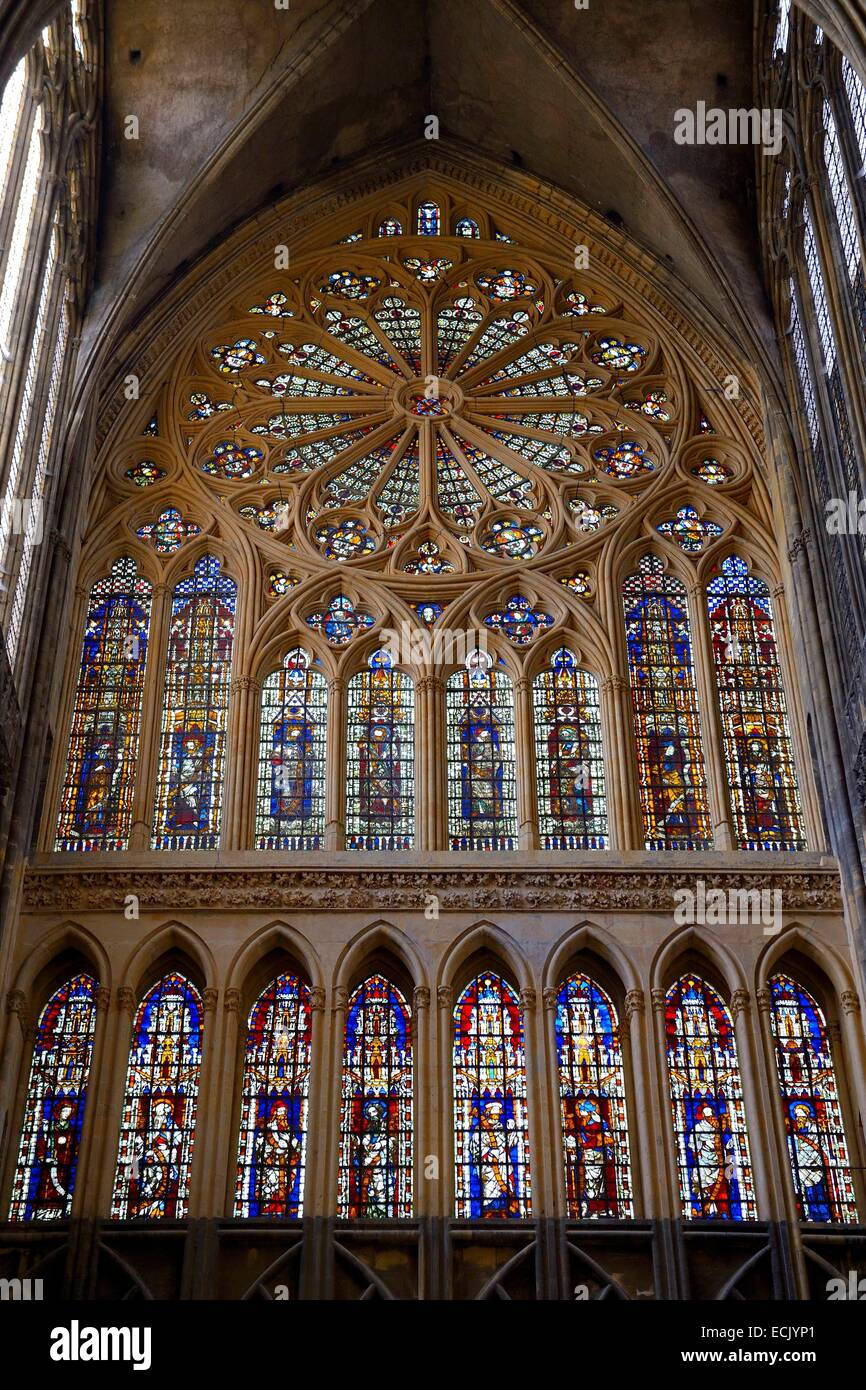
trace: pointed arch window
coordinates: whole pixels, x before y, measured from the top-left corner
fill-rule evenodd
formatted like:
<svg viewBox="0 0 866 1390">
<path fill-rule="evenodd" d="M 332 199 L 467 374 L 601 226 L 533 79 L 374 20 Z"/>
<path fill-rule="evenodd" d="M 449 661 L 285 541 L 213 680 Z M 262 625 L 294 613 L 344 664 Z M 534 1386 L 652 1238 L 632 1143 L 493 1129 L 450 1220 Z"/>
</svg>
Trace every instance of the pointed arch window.
<svg viewBox="0 0 866 1390">
<path fill-rule="evenodd" d="M 441 228 L 441 212 L 438 204 L 427 200 L 419 205 L 417 211 L 416 227 L 418 235 L 439 235 Z"/>
<path fill-rule="evenodd" d="M 852 1172 L 840 1100 L 838 1084 L 825 1017 L 816 1000 L 793 978 L 780 972 L 770 980 L 771 1006 L 770 1014 L 789 1156 L 799 1218 L 804 1221 L 832 1223 L 856 1223 L 858 1219 Z"/>
<path fill-rule="evenodd" d="M 129 1057 L 112 1206 L 112 1219 L 181 1220 L 187 1215 L 190 1171 L 195 1129 L 202 1046 L 202 1002 L 194 986 L 180 974 L 170 971 L 143 997 L 135 1019 Z"/>
<path fill-rule="evenodd" d="M 390 654 L 383 649 L 370 654 L 367 671 L 357 673 L 348 683 L 348 746 L 346 838 L 347 848 L 379 850 L 412 848 L 414 841 L 414 685 L 410 676 L 394 669 Z"/>
<path fill-rule="evenodd" d="M 384 977 L 376 973 L 360 984 L 349 998 L 343 1059 L 338 1215 L 344 1219 L 404 1219 L 413 1216 L 413 1082 L 412 1021 L 407 1001 L 399 989 Z"/>
<path fill-rule="evenodd" d="M 30 1072 L 9 1216 L 9 1221 L 62 1220 L 70 1217 L 73 1198 L 90 1067 L 96 1016 L 96 981 L 88 974 L 78 974 L 61 986 L 48 1001 L 40 1015 Z"/>
<path fill-rule="evenodd" d="M 206 554 L 196 564 L 192 574 L 178 583 L 173 594 L 168 638 L 154 824 L 153 849 L 211 849 L 219 845 L 236 592 L 235 582 L 222 573 L 219 560 Z"/>
<path fill-rule="evenodd" d="M 309 654 L 298 646 L 287 653 L 280 668 L 269 675 L 262 685 L 256 831 L 256 844 L 258 849 L 318 849 L 323 846 L 325 809 L 325 772 L 327 689 L 324 674 L 314 669 Z"/>
<path fill-rule="evenodd" d="M 491 656 L 478 650 L 467 658 L 466 667 L 451 674 L 446 687 L 449 845 L 451 849 L 488 850 L 517 849 L 517 832 L 513 689 L 508 675 L 494 668 Z"/>
<path fill-rule="evenodd" d="M 610 999 L 587 975 L 575 973 L 561 985 L 557 1000 L 555 1031 L 560 1082 L 561 1116 L 568 1215 L 575 1220 L 609 1217 L 630 1218 L 634 1216 L 623 1063 L 617 1014 Z"/>
<path fill-rule="evenodd" d="M 738 556 L 728 557 L 706 587 L 714 666 L 720 702 L 723 742 L 735 831 L 739 848 L 753 850 L 803 850 L 807 847 L 793 759 L 793 751 L 777 647 L 772 604 L 766 583 L 749 575 L 747 564 Z"/>
<path fill-rule="evenodd" d="M 311 1051 L 311 1007 L 309 986 L 294 974 L 281 973 L 262 991 L 252 1008 L 248 1020 L 242 1088 L 242 1100 L 234 1213 L 235 1217 L 265 1217 L 295 1219 L 303 1215 Z"/>
<path fill-rule="evenodd" d="M 679 579 L 665 571 L 661 559 L 649 553 L 641 559 L 638 572 L 626 578 L 623 589 L 626 637 L 646 849 L 707 849 L 713 847 L 685 587 Z"/>
<path fill-rule="evenodd" d="M 533 684 L 540 847 L 547 849 L 591 849 L 608 847 L 608 833 L 598 685 L 594 675 L 579 668 L 573 654 L 565 647 L 553 652 L 548 665 L 536 675 Z"/>
<path fill-rule="evenodd" d="M 138 756 L 152 590 L 149 581 L 138 574 L 134 560 L 126 556 L 116 560 L 109 574 L 93 584 L 88 601 L 78 680 L 73 709 L 65 774 L 55 841 L 55 850 L 122 850 L 128 848 Z"/>
<path fill-rule="evenodd" d="M 522 1012 L 516 992 L 504 978 L 487 970 L 467 984 L 454 1009 L 453 1081 L 454 1097 L 455 1217 L 468 1219 L 527 1218 L 531 1216 L 531 1186 L 524 1041 Z"/>
<path fill-rule="evenodd" d="M 720 995 L 707 982 L 693 974 L 686 974 L 667 991 L 665 1018 L 668 1072 L 683 1216 L 687 1219 L 742 1221 L 758 1219 L 741 1083 L 732 1018 Z"/>
</svg>

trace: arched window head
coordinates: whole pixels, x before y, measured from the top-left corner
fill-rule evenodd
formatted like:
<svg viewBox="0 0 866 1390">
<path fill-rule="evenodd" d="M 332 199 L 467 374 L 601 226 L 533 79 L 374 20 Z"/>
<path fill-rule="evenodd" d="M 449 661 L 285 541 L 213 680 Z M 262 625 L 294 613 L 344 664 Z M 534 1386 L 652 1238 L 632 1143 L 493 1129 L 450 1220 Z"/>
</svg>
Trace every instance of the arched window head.
<svg viewBox="0 0 866 1390">
<path fill-rule="evenodd" d="M 65 775 L 55 842 L 55 850 L 122 850 L 128 847 L 139 746 L 142 703 L 152 592 L 150 583 L 137 573 L 135 562 L 129 556 L 116 560 L 108 576 L 93 585 L 88 601 L 77 688 L 74 702 Z"/>
<path fill-rule="evenodd" d="M 721 997 L 707 982 L 692 974 L 685 974 L 667 993 L 665 1019 L 668 1069 L 682 1208 L 684 1218 L 735 1221 L 757 1220 L 757 1212 L 744 1106 L 732 1019 Z"/>
<path fill-rule="evenodd" d="M 236 593 L 235 582 L 223 574 L 215 556 L 204 556 L 197 562 L 192 574 L 178 583 L 173 594 L 166 661 L 161 735 L 154 818 L 153 849 L 211 849 L 219 844 Z"/>
<path fill-rule="evenodd" d="M 455 235 L 470 239 L 478 239 L 480 235 L 479 227 L 476 221 L 468 217 L 465 217 L 458 220 L 455 224 Z"/>
<path fill-rule="evenodd" d="M 735 831 L 740 849 L 802 850 L 807 848 L 793 760 L 793 751 L 777 649 L 771 600 L 766 584 L 750 575 L 745 561 L 733 555 L 723 562 L 719 572 L 707 584 L 707 598 L 714 664 L 719 695 L 724 749 Z"/>
<path fill-rule="evenodd" d="M 150 989 L 139 1006 L 134 1023 L 124 1096 L 119 1149 L 112 1204 L 112 1219 L 185 1219 L 188 1207 L 189 1181 L 195 1128 L 202 1045 L 202 1002 L 193 984 L 173 970 Z"/>
<path fill-rule="evenodd" d="M 46 1221 L 67 1219 L 71 1212 L 89 1075 L 96 1015 L 95 997 L 96 981 L 84 973 L 67 980 L 51 997 L 40 1015 L 31 1065 L 9 1216 L 10 1221 Z"/>
<path fill-rule="evenodd" d="M 799 1218 L 804 1221 L 835 1223 L 856 1223 L 858 1219 L 851 1167 L 837 1080 L 825 1017 L 816 1001 L 799 983 L 786 974 L 778 974 L 770 980 L 772 1028 L 792 1176 Z"/>
<path fill-rule="evenodd" d="M 370 655 L 367 670 L 354 675 L 347 686 L 348 718 L 346 842 L 349 849 L 410 849 L 414 842 L 414 687 L 411 677 L 394 669 L 391 655 L 383 648 Z"/>
<path fill-rule="evenodd" d="M 420 204 L 417 209 L 416 230 L 419 235 L 439 235 L 441 228 L 441 215 L 439 205 L 431 201 L 427 201 Z"/>
<path fill-rule="evenodd" d="M 327 689 L 323 674 L 314 669 L 307 651 L 296 647 L 287 654 L 281 666 L 264 680 L 262 688 L 256 829 L 256 846 L 260 849 L 321 849 L 324 835 Z"/>
<path fill-rule="evenodd" d="M 573 652 L 563 647 L 553 653 L 547 666 L 535 676 L 533 688 L 540 847 L 547 849 L 607 848 L 608 836 L 598 686 L 595 676 L 578 668 Z"/>
<path fill-rule="evenodd" d="M 522 1013 L 516 992 L 504 979 L 491 971 L 482 972 L 465 987 L 454 1010 L 453 1086 L 454 1092 L 455 1217 L 474 1219 L 527 1218 L 531 1216 L 531 1190 L 524 1045 Z"/>
<path fill-rule="evenodd" d="M 411 1014 L 402 992 L 382 975 L 373 974 L 357 988 L 349 999 L 343 1060 L 338 1215 L 344 1219 L 410 1219 L 413 1214 L 413 1071 Z"/>
<path fill-rule="evenodd" d="M 264 989 L 251 1009 L 248 1021 L 244 1063 L 234 1216 L 299 1219 L 303 1214 L 311 1043 L 311 1012 L 309 987 L 295 975 L 282 973 Z"/>
<path fill-rule="evenodd" d="M 639 571 L 625 579 L 623 589 L 626 637 L 646 849 L 704 849 L 713 848 L 691 644 L 687 598 L 682 581 L 665 571 L 660 557 L 647 553 L 640 561 Z"/>
<path fill-rule="evenodd" d="M 380 237 L 385 237 L 398 236 L 402 235 L 402 226 L 399 220 L 393 217 L 386 217 L 379 226 L 377 234 Z"/>
<path fill-rule="evenodd" d="M 622 1054 L 616 1012 L 607 994 L 586 975 L 577 973 L 562 984 L 557 1001 L 555 1028 L 560 1084 L 562 1130 L 568 1215 L 574 1219 L 609 1217 L 632 1218 L 634 1213 Z"/>
<path fill-rule="evenodd" d="M 464 669 L 454 672 L 448 680 L 446 693 L 447 729 L 449 848 L 456 849 L 516 850 L 517 846 L 513 695 L 510 677 L 493 667 L 493 657 L 481 650 L 470 653 Z"/>
</svg>

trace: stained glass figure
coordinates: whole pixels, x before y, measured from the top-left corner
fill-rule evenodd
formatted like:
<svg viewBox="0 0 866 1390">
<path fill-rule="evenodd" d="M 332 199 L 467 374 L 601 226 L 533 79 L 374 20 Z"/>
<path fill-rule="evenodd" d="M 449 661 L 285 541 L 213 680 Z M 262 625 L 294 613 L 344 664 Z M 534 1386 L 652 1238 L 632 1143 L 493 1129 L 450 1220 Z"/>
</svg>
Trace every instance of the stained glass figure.
<svg viewBox="0 0 866 1390">
<path fill-rule="evenodd" d="M 698 432 L 702 434 L 714 435 L 716 432 L 704 413 L 700 413 L 698 421 Z"/>
<path fill-rule="evenodd" d="M 446 697 L 447 720 L 449 845 L 451 849 L 482 850 L 511 850 L 517 848 L 513 694 L 511 681 L 505 672 L 494 669 L 490 655 L 478 650 L 468 657 L 465 669 L 456 671 L 448 678 Z"/>
<path fill-rule="evenodd" d="M 538 285 L 531 280 L 521 271 L 511 268 L 504 268 L 497 271 L 483 272 L 475 276 L 475 282 L 480 290 L 494 300 L 505 301 L 538 293 Z"/>
<path fill-rule="evenodd" d="M 748 574 L 748 566 L 740 557 L 730 556 L 706 586 L 713 655 L 722 721 L 722 732 L 735 832 L 740 849 L 799 850 L 807 848 L 797 783 L 785 696 L 776 641 L 772 603 L 766 583 Z"/>
<path fill-rule="evenodd" d="M 441 615 L 447 605 L 442 603 L 428 602 L 410 602 L 409 606 L 426 628 L 432 627 Z"/>
<path fill-rule="evenodd" d="M 601 503 L 597 505 L 593 505 L 578 495 L 569 499 L 568 505 L 570 511 L 574 514 L 576 523 L 580 530 L 586 532 L 594 532 L 607 522 L 616 518 L 619 514 L 619 509 L 611 503 Z"/>
<path fill-rule="evenodd" d="M 294 316 L 294 311 L 289 305 L 288 297 L 285 293 L 278 291 L 270 295 L 260 304 L 253 304 L 247 311 L 251 314 L 260 314 L 276 318 Z"/>
<path fill-rule="evenodd" d="M 238 508 L 238 514 L 261 529 L 279 534 L 288 530 L 290 518 L 290 502 L 283 498 L 276 498 L 259 508 L 254 503 L 244 504 Z"/>
<path fill-rule="evenodd" d="M 671 410 L 665 390 L 656 389 L 647 391 L 643 397 L 630 398 L 624 401 L 625 408 L 631 410 L 638 411 L 660 424 L 668 423 L 671 418 Z"/>
<path fill-rule="evenodd" d="M 427 259 L 414 256 L 403 257 L 402 263 L 415 277 L 421 284 L 434 284 L 444 276 L 452 267 L 454 263 L 450 258 L 440 257 Z"/>
<path fill-rule="evenodd" d="M 383 220 L 378 229 L 377 236 L 384 237 L 398 236 L 402 235 L 402 226 L 399 220 L 393 217 L 388 217 Z"/>
<path fill-rule="evenodd" d="M 148 523 L 138 528 L 137 534 L 142 540 L 151 542 L 158 555 L 167 556 L 175 553 L 185 541 L 199 534 L 201 529 L 196 523 L 184 521 L 179 510 L 174 507 L 168 507 L 161 512 L 155 523 Z"/>
<path fill-rule="evenodd" d="M 678 510 L 675 517 L 662 522 L 655 527 L 659 534 L 674 541 L 686 553 L 693 554 L 701 552 L 707 545 L 721 536 L 724 529 L 716 523 L 702 519 L 693 506 L 685 505 Z"/>
<path fill-rule="evenodd" d="M 417 209 L 416 230 L 419 235 L 439 235 L 441 227 L 441 215 L 439 206 L 435 202 L 427 201 L 420 204 Z"/>
<path fill-rule="evenodd" d="M 150 583 L 137 573 L 135 562 L 127 556 L 116 560 L 109 575 L 95 583 L 89 596 L 78 679 L 72 716 L 66 770 L 54 848 L 59 851 L 122 850 L 128 848 L 139 746 L 142 704 L 152 592 Z"/>
<path fill-rule="evenodd" d="M 320 293 L 328 294 L 351 300 L 362 300 L 368 298 L 381 283 L 378 278 L 346 269 L 334 271 L 325 281 L 320 284 Z"/>
<path fill-rule="evenodd" d="M 325 769 L 327 690 L 324 675 L 313 668 L 308 652 L 297 646 L 286 655 L 280 668 L 265 678 L 262 687 L 256 826 L 256 847 L 260 849 L 301 850 L 322 848 L 324 835 Z"/>
<path fill-rule="evenodd" d="M 331 646 L 344 646 L 356 635 L 371 628 L 375 622 L 374 616 L 356 609 L 351 599 L 343 595 L 338 595 L 331 599 L 327 609 L 309 614 L 306 618 L 307 625 L 313 630 L 320 633 Z"/>
<path fill-rule="evenodd" d="M 615 445 L 602 447 L 594 450 L 594 456 L 602 465 L 604 471 L 618 479 L 626 479 L 654 470 L 657 466 L 655 459 L 635 440 L 623 439 Z"/>
<path fill-rule="evenodd" d="M 412 848 L 414 840 L 414 687 L 410 676 L 394 669 L 390 655 L 381 649 L 370 656 L 367 670 L 354 675 L 348 683 L 348 744 L 346 842 L 349 849 L 376 850 L 399 850 Z"/>
<path fill-rule="evenodd" d="M 244 1062 L 234 1217 L 247 1218 L 299 1219 L 303 1214 L 311 1052 L 311 1015 L 310 992 L 306 983 L 293 974 L 282 973 L 264 989 L 251 1009 L 248 1021 Z"/>
<path fill-rule="evenodd" d="M 214 402 L 206 392 L 192 392 L 189 397 L 189 403 L 193 407 L 186 417 L 188 421 L 198 423 L 210 418 L 217 412 L 231 411 L 235 408 L 233 402 L 229 401 Z"/>
<path fill-rule="evenodd" d="M 114 1220 L 143 1219 L 148 1221 L 186 1218 L 201 1060 L 202 1032 L 202 1002 L 193 984 L 173 970 L 150 989 L 140 1004 L 133 1027 L 121 1123 L 121 1131 L 111 1213 Z"/>
<path fill-rule="evenodd" d="M 78 974 L 62 985 L 50 998 L 39 1016 L 28 1084 L 9 1214 L 9 1221 L 49 1221 L 67 1219 L 71 1213 L 89 1076 L 96 1016 L 96 981 L 87 974 Z"/>
<path fill-rule="evenodd" d="M 510 559 L 530 559 L 537 553 L 545 537 L 541 528 L 533 523 L 513 518 L 497 518 L 481 535 L 479 543 L 482 549 L 495 556 Z"/>
<path fill-rule="evenodd" d="M 341 1219 L 382 1220 L 407 1219 L 413 1216 L 413 1074 L 411 1014 L 401 990 L 377 973 L 357 987 L 349 999 L 343 1060 L 338 1212 Z"/>
<path fill-rule="evenodd" d="M 675 576 L 666 573 L 658 556 L 644 555 L 638 572 L 626 578 L 623 587 L 626 635 L 646 849 L 711 849 L 712 841 L 685 587 Z"/>
<path fill-rule="evenodd" d="M 742 1091 L 732 1019 L 721 997 L 707 982 L 692 974 L 686 974 L 667 991 L 665 1019 L 669 1080 L 683 1216 L 686 1220 L 701 1219 L 751 1221 L 758 1219 Z"/>
<path fill-rule="evenodd" d="M 211 349 L 211 355 L 220 373 L 224 375 L 235 375 L 245 370 L 252 365 L 259 365 L 265 363 L 265 357 L 258 352 L 256 342 L 250 338 L 238 338 L 234 344 L 225 344 L 216 346 Z"/>
<path fill-rule="evenodd" d="M 598 686 L 595 676 L 579 668 L 572 652 L 562 647 L 552 654 L 549 664 L 535 676 L 533 686 L 538 818 L 540 844 L 543 849 L 586 849 L 607 848 L 608 840 L 605 783 Z"/>
<path fill-rule="evenodd" d="M 433 540 L 427 540 L 419 543 L 415 555 L 406 561 L 402 568 L 404 573 L 413 574 L 449 574 L 454 572 L 454 566 L 446 557 L 441 554 L 439 546 Z"/>
<path fill-rule="evenodd" d="M 300 578 L 281 569 L 271 569 L 268 574 L 266 591 L 268 596 L 272 598 L 284 595 L 300 583 Z"/>
<path fill-rule="evenodd" d="M 166 476 L 165 470 L 159 468 L 155 462 L 147 459 L 137 461 L 124 471 L 124 476 L 139 487 L 144 488 L 154 484 Z"/>
<path fill-rule="evenodd" d="M 856 1223 L 858 1219 L 851 1167 L 837 1080 L 825 1016 L 816 1000 L 792 977 L 779 973 L 770 980 L 771 1004 L 770 1014 L 791 1169 L 799 1219 L 806 1221 L 832 1223 Z"/>
<path fill-rule="evenodd" d="M 212 849 L 219 845 L 236 589 L 234 581 L 222 573 L 218 559 L 207 555 L 198 560 L 192 574 L 178 583 L 173 594 L 169 627 L 152 846 L 156 849 Z"/>
<path fill-rule="evenodd" d="M 720 486 L 733 477 L 733 470 L 713 458 L 705 458 L 701 464 L 691 468 L 690 472 L 710 486 Z"/>
<path fill-rule="evenodd" d="M 630 1220 L 634 1214 L 623 1062 L 617 1014 L 607 994 L 585 974 L 576 973 L 562 984 L 557 998 L 555 1031 L 559 1072 L 562 1132 L 568 1216 L 575 1221 L 611 1217 Z"/>
<path fill-rule="evenodd" d="M 478 239 L 480 235 L 478 224 L 474 219 L 466 217 L 457 220 L 455 224 L 455 235 L 470 239 Z"/>
<path fill-rule="evenodd" d="M 564 296 L 562 314 L 576 317 L 580 317 L 590 314 L 605 314 L 609 312 L 607 308 L 599 303 L 595 302 L 584 293 L 576 290 L 572 290 Z"/>
<path fill-rule="evenodd" d="M 590 576 L 586 571 L 578 570 L 574 575 L 561 578 L 560 582 L 574 594 L 579 597 L 586 597 L 592 592 L 592 585 Z"/>
<path fill-rule="evenodd" d="M 531 1217 L 531 1185 L 523 1021 L 517 993 L 505 979 L 487 970 L 467 984 L 454 1009 L 453 1085 L 454 1091 L 455 1216 L 460 1219 L 521 1219 Z"/>
<path fill-rule="evenodd" d="M 642 345 L 613 337 L 602 337 L 597 340 L 596 346 L 591 353 L 591 360 L 597 364 L 610 369 L 632 373 L 641 370 L 647 351 Z"/>
<path fill-rule="evenodd" d="M 492 630 L 500 632 L 516 645 L 526 646 L 541 632 L 552 626 L 554 617 L 540 609 L 534 609 L 530 600 L 519 594 L 508 599 L 504 609 L 496 610 L 484 618 L 485 625 Z"/>
<path fill-rule="evenodd" d="M 319 547 L 324 558 L 337 561 L 344 561 L 359 558 L 376 550 L 377 546 L 375 537 L 371 535 L 362 521 L 356 517 L 345 517 L 334 523 L 325 522 L 317 526 L 313 533 L 313 540 Z"/>
<path fill-rule="evenodd" d="M 261 463 L 264 456 L 262 451 L 252 446 L 239 446 L 232 441 L 224 440 L 214 445 L 211 456 L 202 462 L 201 468 L 204 473 L 227 480 L 241 479 L 251 476 Z"/>
</svg>

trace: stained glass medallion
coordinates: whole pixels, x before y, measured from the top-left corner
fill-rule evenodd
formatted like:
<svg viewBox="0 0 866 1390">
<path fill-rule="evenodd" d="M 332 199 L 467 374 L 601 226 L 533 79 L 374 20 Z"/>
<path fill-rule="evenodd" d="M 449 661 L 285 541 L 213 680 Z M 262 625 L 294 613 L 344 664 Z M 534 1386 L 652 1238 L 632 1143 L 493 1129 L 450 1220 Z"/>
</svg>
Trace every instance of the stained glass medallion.
<svg viewBox="0 0 866 1390">
<path fill-rule="evenodd" d="M 659 534 L 674 541 L 682 550 L 689 554 L 699 553 L 710 543 L 722 535 L 724 529 L 718 524 L 701 518 L 693 506 L 685 505 L 677 511 L 675 517 L 659 523 L 656 528 Z"/>
</svg>

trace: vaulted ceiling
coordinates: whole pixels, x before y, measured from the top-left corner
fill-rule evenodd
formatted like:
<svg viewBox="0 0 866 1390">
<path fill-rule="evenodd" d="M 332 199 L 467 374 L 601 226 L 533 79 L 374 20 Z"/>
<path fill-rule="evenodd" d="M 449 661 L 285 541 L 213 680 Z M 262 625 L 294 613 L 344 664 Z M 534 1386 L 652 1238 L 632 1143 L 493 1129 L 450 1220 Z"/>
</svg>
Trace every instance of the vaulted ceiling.
<svg viewBox="0 0 866 1390">
<path fill-rule="evenodd" d="M 751 106 L 753 63 L 752 0 L 592 0 L 584 11 L 562 0 L 291 0 L 287 10 L 267 0 L 231 4 L 223 0 L 112 0 L 106 7 L 106 95 L 99 265 L 86 343 L 108 322 L 125 327 L 190 263 L 240 221 L 316 176 L 422 138 L 426 115 L 437 115 L 442 139 L 551 182 L 589 205 L 644 246 L 742 342 L 746 323 L 769 337 L 770 327 L 761 283 L 753 201 L 755 151 L 749 146 L 679 146 L 673 141 L 674 111 L 700 101 L 723 106 Z M 138 117 L 139 139 L 124 139 L 125 117 Z"/>
</svg>

